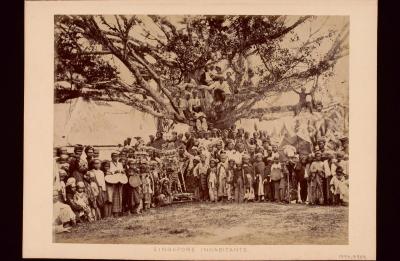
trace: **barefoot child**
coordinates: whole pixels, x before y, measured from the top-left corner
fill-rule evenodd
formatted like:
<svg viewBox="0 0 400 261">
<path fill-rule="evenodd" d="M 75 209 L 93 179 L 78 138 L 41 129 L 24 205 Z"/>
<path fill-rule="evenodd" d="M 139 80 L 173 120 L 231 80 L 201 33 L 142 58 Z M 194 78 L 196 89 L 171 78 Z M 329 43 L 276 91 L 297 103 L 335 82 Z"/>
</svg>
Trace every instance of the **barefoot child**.
<svg viewBox="0 0 400 261">
<path fill-rule="evenodd" d="M 102 218 L 102 217 L 99 204 L 100 205 L 102 205 L 102 198 L 101 189 L 97 183 L 95 174 L 92 172 L 87 172 L 89 173 L 90 181 L 90 187 L 94 197 L 94 207 L 96 216 L 95 216 L 97 221 L 98 220 Z"/>
<path fill-rule="evenodd" d="M 83 182 L 84 181 L 81 181 L 77 183 L 77 190 L 75 194 L 74 195 L 74 202 L 78 205 L 83 209 L 83 213 L 85 217 L 89 222 L 93 222 L 94 220 L 93 214 L 90 206 L 88 196 L 85 192 L 85 186 Z"/>
<path fill-rule="evenodd" d="M 103 209 L 104 209 L 103 217 L 107 218 L 112 216 L 112 204 L 113 186 L 114 184 L 109 183 L 105 181 L 106 190 L 106 194 L 105 201 Z M 110 162 L 107 160 L 106 160 L 102 162 L 102 171 L 104 174 L 104 176 L 111 175 L 113 174 L 110 171 Z"/>
<path fill-rule="evenodd" d="M 92 168 L 90 171 L 91 178 L 93 173 L 95 181 L 97 184 L 99 192 L 96 200 L 97 205 L 101 212 L 101 218 L 102 218 L 106 217 L 105 212 L 105 207 L 107 199 L 106 185 L 104 177 L 104 173 L 101 169 L 101 162 L 99 159 L 95 159 L 91 161 Z"/>
<path fill-rule="evenodd" d="M 210 159 L 210 167 L 208 170 L 208 179 L 209 197 L 211 202 L 217 202 L 217 173 L 216 160 L 214 159 Z"/>
<path fill-rule="evenodd" d="M 226 188 L 227 190 L 227 185 L 226 181 L 227 181 L 226 173 L 227 157 L 225 153 L 222 153 L 221 156 L 221 161 L 217 166 L 218 191 L 218 201 L 220 201 L 225 202 L 227 198 L 227 193 Z"/>
</svg>

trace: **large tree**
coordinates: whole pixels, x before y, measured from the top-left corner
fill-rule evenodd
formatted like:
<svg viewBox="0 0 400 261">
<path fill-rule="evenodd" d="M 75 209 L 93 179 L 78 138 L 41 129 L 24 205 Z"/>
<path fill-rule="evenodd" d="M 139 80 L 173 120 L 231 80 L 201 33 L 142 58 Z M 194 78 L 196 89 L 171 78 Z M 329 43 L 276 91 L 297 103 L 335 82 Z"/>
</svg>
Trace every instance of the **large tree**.
<svg viewBox="0 0 400 261">
<path fill-rule="evenodd" d="M 332 69 L 338 59 L 348 54 L 348 24 L 339 29 L 320 32 L 329 18 L 325 18 L 317 27 L 312 28 L 312 22 L 317 17 L 307 16 L 296 17 L 276 16 L 188 16 L 174 17 L 150 15 L 146 16 L 126 16 L 122 15 L 108 16 L 95 16 L 59 16 L 55 18 L 57 50 L 56 63 L 56 79 L 64 79 L 71 71 L 83 75 L 85 79 L 83 84 L 101 90 L 100 94 L 92 95 L 96 99 L 118 101 L 128 104 L 162 119 L 171 119 L 176 122 L 186 123 L 190 120 L 178 111 L 175 95 L 180 84 L 189 77 L 201 85 L 201 76 L 207 66 L 223 62 L 234 71 L 236 87 L 242 87 L 248 78 L 255 74 L 261 79 L 256 86 L 251 86 L 224 103 L 225 115 L 212 123 L 217 127 L 226 126 L 238 119 L 249 116 L 255 103 L 269 95 L 290 90 L 322 75 L 332 73 Z M 104 58 L 111 56 L 120 61 L 121 65 L 126 67 L 134 80 L 130 83 L 123 82 L 118 76 L 118 69 L 111 65 L 111 60 Z M 261 61 L 262 66 L 256 69 L 248 65 L 248 57 L 258 57 Z M 303 27 L 300 33 L 296 30 Z M 303 30 L 306 25 L 309 30 Z"/>
</svg>

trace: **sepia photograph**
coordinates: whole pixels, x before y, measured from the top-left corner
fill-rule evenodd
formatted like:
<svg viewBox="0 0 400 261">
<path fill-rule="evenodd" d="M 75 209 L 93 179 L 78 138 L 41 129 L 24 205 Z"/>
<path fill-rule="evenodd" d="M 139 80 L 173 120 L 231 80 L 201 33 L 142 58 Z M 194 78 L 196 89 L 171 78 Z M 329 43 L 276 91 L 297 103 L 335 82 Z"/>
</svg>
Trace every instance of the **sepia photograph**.
<svg viewBox="0 0 400 261">
<path fill-rule="evenodd" d="M 188 2 L 181 0 L 50 1 L 28 0 L 25 4 L 24 58 L 23 247 L 23 258 L 56 258 L 129 260 L 376 260 L 377 202 L 377 141 L 377 0 L 337 0 L 328 2 L 315 0 L 205 0 Z"/>
<path fill-rule="evenodd" d="M 70 15 L 54 15 L 54 71 L 53 208 L 53 243 L 106 244 L 299 245 L 349 245 L 349 210 L 352 206 L 349 194 L 349 162 L 353 156 L 349 154 L 349 50 L 350 16 L 324 15 L 172 15 L 116 14 Z"/>
</svg>

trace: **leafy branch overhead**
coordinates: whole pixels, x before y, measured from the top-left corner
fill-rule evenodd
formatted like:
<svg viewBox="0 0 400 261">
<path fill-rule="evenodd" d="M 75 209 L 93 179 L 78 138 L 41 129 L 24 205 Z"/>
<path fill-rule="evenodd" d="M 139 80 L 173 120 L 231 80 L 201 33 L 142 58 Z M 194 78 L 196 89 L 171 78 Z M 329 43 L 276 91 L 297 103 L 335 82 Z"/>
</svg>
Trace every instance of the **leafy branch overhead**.
<svg viewBox="0 0 400 261">
<path fill-rule="evenodd" d="M 230 99 L 226 106 L 229 120 L 245 117 L 256 102 L 274 93 L 287 91 L 297 87 L 324 74 L 329 76 L 338 59 L 348 54 L 348 24 L 344 24 L 342 28 L 334 28 L 321 32 L 327 25 L 329 17 L 322 21 L 319 17 L 305 16 L 298 17 L 288 16 L 168 16 L 126 16 L 122 15 L 106 16 L 56 16 L 55 21 L 56 81 L 67 81 L 77 88 L 88 86 L 101 92 L 92 92 L 94 99 L 120 101 L 160 118 L 172 119 L 179 122 L 188 122 L 187 118 L 179 112 L 175 95 L 179 89 L 179 85 L 189 78 L 193 79 L 199 84 L 203 84 L 201 77 L 209 66 L 224 63 L 234 74 L 234 85 L 244 90 L 236 99 Z M 123 81 L 121 66 L 127 71 L 132 79 L 129 83 Z M 249 81 L 256 74 L 260 80 L 256 85 L 249 85 Z M 260 65 L 255 67 L 249 61 L 254 57 L 260 61 Z"/>
</svg>

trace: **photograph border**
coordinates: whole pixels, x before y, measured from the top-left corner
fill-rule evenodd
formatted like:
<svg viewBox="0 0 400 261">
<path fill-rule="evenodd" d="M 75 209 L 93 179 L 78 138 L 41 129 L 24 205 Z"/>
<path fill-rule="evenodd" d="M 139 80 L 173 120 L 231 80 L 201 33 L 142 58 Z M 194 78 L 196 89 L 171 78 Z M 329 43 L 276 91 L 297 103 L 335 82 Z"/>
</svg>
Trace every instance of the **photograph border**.
<svg viewBox="0 0 400 261">
<path fill-rule="evenodd" d="M 47 1 L 43 2 L 31 1 L 25 3 L 25 93 L 24 166 L 24 186 L 23 257 L 33 257 L 131 259 L 313 259 L 375 259 L 376 251 L 376 193 L 376 102 L 377 2 L 373 0 L 362 1 L 358 0 L 329 2 L 329 5 L 320 1 L 205 1 L 189 4 L 182 1 L 112 1 Z M 51 227 L 52 207 L 51 188 L 53 136 L 54 35 L 53 15 L 58 14 L 106 14 L 229 14 L 298 15 L 302 14 L 325 15 L 350 15 L 350 63 L 349 83 L 350 123 L 349 139 L 351 159 L 349 166 L 352 175 L 350 179 L 350 194 L 352 201 L 349 207 L 349 244 L 332 246 L 318 245 L 273 245 L 269 246 L 249 245 L 216 246 L 188 245 L 154 245 L 70 244 L 52 243 L 53 236 Z M 363 187 L 355 185 L 362 183 Z"/>
</svg>

